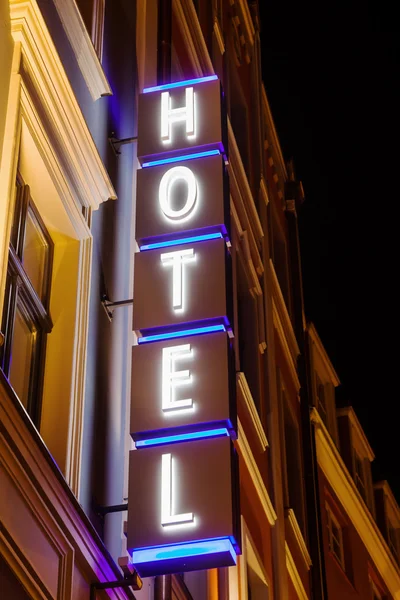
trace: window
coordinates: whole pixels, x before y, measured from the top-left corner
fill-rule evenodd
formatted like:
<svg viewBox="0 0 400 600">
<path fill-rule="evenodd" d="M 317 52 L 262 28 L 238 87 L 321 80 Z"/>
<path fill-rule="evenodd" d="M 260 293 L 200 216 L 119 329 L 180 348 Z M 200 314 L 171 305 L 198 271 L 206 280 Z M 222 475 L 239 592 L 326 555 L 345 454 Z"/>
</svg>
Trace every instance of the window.
<svg viewBox="0 0 400 600">
<path fill-rule="evenodd" d="M 103 45 L 104 27 L 105 5 L 105 0 L 77 0 L 78 7 L 92 42 L 97 55 L 100 61 L 102 60 Z"/>
<path fill-rule="evenodd" d="M 391 522 L 388 519 L 388 541 L 390 549 L 397 561 L 399 560 L 398 552 L 398 548 L 397 531 Z"/>
<path fill-rule="evenodd" d="M 283 466 L 285 493 L 285 508 L 289 508 L 293 509 L 296 519 L 303 534 L 304 534 L 305 528 L 302 463 L 302 456 L 300 438 L 299 425 L 297 421 L 293 410 L 289 405 L 289 399 L 284 388 L 281 388 L 281 399 L 283 423 L 284 451 L 282 458 L 284 462 Z M 280 375 L 278 370 L 277 381 L 280 382 Z"/>
<path fill-rule="evenodd" d="M 53 328 L 49 312 L 50 285 L 53 253 L 53 243 L 31 197 L 29 188 L 19 177 L 16 184 L 16 198 L 10 243 L 2 327 L 5 337 L 1 359 L 1 366 L 10 383 L 35 424 L 39 428 L 46 336 Z"/>
<path fill-rule="evenodd" d="M 343 544 L 343 533 L 342 528 L 339 522 L 328 505 L 326 505 L 327 517 L 328 538 L 329 550 L 337 560 L 345 571 L 345 566 Z"/>
<path fill-rule="evenodd" d="M 317 409 L 321 418 L 326 426 L 328 428 L 328 418 L 327 401 L 325 393 L 325 387 L 317 373 L 315 374 L 316 386 L 316 391 Z"/>
<path fill-rule="evenodd" d="M 355 481 L 357 488 L 366 503 L 367 498 L 365 482 L 364 461 L 354 449 L 354 467 Z"/>
</svg>

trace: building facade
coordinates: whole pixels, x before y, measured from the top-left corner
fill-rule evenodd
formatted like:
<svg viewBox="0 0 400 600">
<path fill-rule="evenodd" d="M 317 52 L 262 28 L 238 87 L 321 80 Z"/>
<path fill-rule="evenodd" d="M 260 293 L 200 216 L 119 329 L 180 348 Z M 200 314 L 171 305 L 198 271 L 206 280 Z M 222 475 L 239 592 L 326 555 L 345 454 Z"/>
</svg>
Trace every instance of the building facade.
<svg viewBox="0 0 400 600">
<path fill-rule="evenodd" d="M 400 511 L 387 483 L 372 484 L 370 465 L 374 455 L 351 407 L 336 408 L 335 389 L 340 382 L 313 325 L 306 322 L 303 300 L 297 218 L 304 194 L 291 165 L 285 164 L 261 76 L 258 3 L 244 0 L 113 0 L 0 0 L 0 308 L 2 314 L 0 388 L 1 471 L 0 490 L 0 598 L 66 599 L 111 598 L 275 599 L 400 598 Z M 135 313 L 133 286 L 137 248 L 135 237 L 138 159 L 138 98 L 144 88 L 216 74 L 222 86 L 227 117 L 230 241 L 233 315 L 231 345 L 234 352 L 238 434 L 234 444 L 239 463 L 241 553 L 235 566 L 138 579 L 130 576 L 125 528 L 131 495 L 144 494 L 140 479 L 129 482 L 129 454 L 133 447 L 130 426 L 131 397 L 140 377 L 131 352 L 137 341 L 131 326 Z"/>
</svg>

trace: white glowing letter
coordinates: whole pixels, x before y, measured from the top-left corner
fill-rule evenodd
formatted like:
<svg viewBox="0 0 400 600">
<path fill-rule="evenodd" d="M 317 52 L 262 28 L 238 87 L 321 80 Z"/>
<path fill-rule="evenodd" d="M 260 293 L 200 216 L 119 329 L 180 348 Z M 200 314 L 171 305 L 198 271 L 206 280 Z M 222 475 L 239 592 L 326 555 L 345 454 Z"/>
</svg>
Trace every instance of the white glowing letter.
<svg viewBox="0 0 400 600">
<path fill-rule="evenodd" d="M 183 264 L 195 260 L 195 254 L 193 249 L 185 249 L 162 254 L 161 255 L 161 262 L 167 266 L 172 266 L 173 274 L 173 306 L 174 310 L 183 310 Z"/>
<path fill-rule="evenodd" d="M 173 495 L 172 454 L 162 454 L 162 470 L 161 493 L 161 523 L 163 527 L 182 524 L 194 523 L 194 517 L 193 513 L 184 513 L 173 515 L 173 508 L 174 500 Z"/>
<path fill-rule="evenodd" d="M 176 108 L 171 108 L 171 100 L 170 93 L 167 91 L 161 93 L 161 139 L 165 142 L 171 142 L 171 123 L 186 121 L 186 133 L 189 138 L 195 136 L 195 115 L 194 94 L 193 87 L 188 87 L 185 91 L 185 98 L 186 102 L 185 106 Z"/>
<path fill-rule="evenodd" d="M 175 361 L 190 358 L 194 355 L 189 344 L 186 344 L 172 347 L 164 348 L 162 352 L 162 411 L 177 411 L 194 407 L 192 399 L 187 399 L 175 400 L 174 395 L 175 388 L 180 385 L 191 384 L 192 380 L 189 370 L 175 371 Z"/>
<path fill-rule="evenodd" d="M 161 209 L 166 217 L 175 221 L 181 221 L 191 213 L 195 205 L 197 197 L 197 185 L 195 177 L 192 171 L 188 168 L 184 166 L 178 166 L 170 169 L 164 174 L 161 180 L 159 188 L 159 201 Z M 187 185 L 187 196 L 184 206 L 178 210 L 174 210 L 171 205 L 171 193 L 174 183 L 182 179 Z"/>
</svg>

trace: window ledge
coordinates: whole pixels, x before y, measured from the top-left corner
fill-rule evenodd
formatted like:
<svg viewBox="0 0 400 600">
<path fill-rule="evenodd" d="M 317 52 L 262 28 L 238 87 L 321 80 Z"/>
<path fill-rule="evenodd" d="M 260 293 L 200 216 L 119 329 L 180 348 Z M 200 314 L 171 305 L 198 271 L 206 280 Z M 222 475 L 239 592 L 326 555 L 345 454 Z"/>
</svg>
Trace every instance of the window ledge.
<svg viewBox="0 0 400 600">
<path fill-rule="evenodd" d="M 307 546 L 300 528 L 296 518 L 294 510 L 290 508 L 286 510 L 286 518 L 291 528 L 302 555 L 303 558 L 308 570 L 309 570 L 312 564 L 311 558 L 309 554 Z"/>
<path fill-rule="evenodd" d="M 240 421 L 238 419 L 238 436 L 237 445 L 242 458 L 249 472 L 252 481 L 254 485 L 265 515 L 270 525 L 274 526 L 277 519 L 277 515 L 272 503 L 258 467 Z"/>
<path fill-rule="evenodd" d="M 258 442 L 263 453 L 268 446 L 269 446 L 267 438 L 260 418 L 253 398 L 244 373 L 240 371 L 237 376 L 237 380 L 238 388 L 243 399 L 246 410 L 252 424 Z"/>
<path fill-rule="evenodd" d="M 102 96 L 108 95 L 112 95 L 112 91 L 102 67 L 75 1 L 76 0 L 54 0 L 54 3 L 77 60 L 79 66 L 93 100 L 96 100 Z"/>
</svg>

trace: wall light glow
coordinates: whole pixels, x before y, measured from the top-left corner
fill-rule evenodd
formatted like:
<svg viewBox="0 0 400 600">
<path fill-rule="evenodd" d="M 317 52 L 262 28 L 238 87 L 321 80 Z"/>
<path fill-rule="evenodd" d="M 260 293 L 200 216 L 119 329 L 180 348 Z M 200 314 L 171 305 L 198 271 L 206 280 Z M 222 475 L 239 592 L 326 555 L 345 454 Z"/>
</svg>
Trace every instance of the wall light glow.
<svg viewBox="0 0 400 600">
<path fill-rule="evenodd" d="M 152 438 L 144 440 L 135 441 L 136 448 L 141 448 L 180 442 L 226 436 L 230 436 L 227 428 L 218 428 L 214 429 L 194 432 L 190 432 L 167 436 L 161 436 L 157 438 Z"/>
<path fill-rule="evenodd" d="M 203 334 L 222 331 L 226 332 L 227 330 L 224 324 L 218 324 L 217 325 L 213 325 L 201 327 L 196 327 L 177 331 L 160 333 L 158 334 L 148 335 L 138 338 L 138 344 L 148 343 L 153 342 L 177 338 Z"/>
<path fill-rule="evenodd" d="M 193 407 L 193 399 L 175 400 L 175 387 L 182 385 L 187 385 L 192 383 L 192 378 L 189 370 L 175 371 L 175 361 L 194 357 L 189 343 L 178 346 L 163 348 L 162 353 L 162 411 L 179 411 L 186 408 Z"/>
<path fill-rule="evenodd" d="M 197 183 L 193 171 L 187 167 L 180 165 L 182 166 L 173 167 L 164 173 L 159 186 L 159 202 L 161 209 L 166 217 L 175 221 L 180 221 L 192 213 L 197 199 Z M 187 187 L 187 196 L 184 206 L 178 210 L 174 210 L 171 205 L 171 191 L 175 183 L 180 180 L 186 181 Z"/>
<path fill-rule="evenodd" d="M 172 266 L 173 276 L 173 307 L 175 311 L 183 311 L 183 265 L 189 262 L 193 262 L 195 260 L 196 256 L 193 248 L 189 249 L 185 249 L 162 254 L 160 256 L 162 264 L 166 266 Z"/>
<path fill-rule="evenodd" d="M 202 241 L 210 240 L 215 239 L 219 239 L 223 238 L 222 232 L 215 232 L 217 233 L 212 233 L 195 236 L 191 236 L 186 238 L 151 243 L 140 246 L 140 251 L 144 251 L 148 250 L 174 246 L 179 245 L 185 243 L 194 243 Z"/>
<path fill-rule="evenodd" d="M 187 87 L 185 91 L 185 105 L 177 108 L 172 108 L 172 100 L 169 91 L 165 91 L 161 93 L 161 138 L 163 142 L 170 143 L 172 140 L 171 134 L 172 124 L 182 122 L 186 122 L 186 133 L 188 138 L 193 138 L 195 135 L 195 111 L 194 92 L 193 87 Z"/>
<path fill-rule="evenodd" d="M 165 158 L 146 162 L 142 164 L 142 168 L 144 168 L 166 164 L 185 161 L 209 156 L 220 155 L 221 153 L 219 149 L 212 149 L 214 150 L 209 150 L 190 154 Z"/>
<path fill-rule="evenodd" d="M 194 524 L 194 517 L 193 513 L 172 514 L 174 502 L 173 491 L 172 455 L 169 453 L 162 455 L 162 468 L 161 491 L 161 523 L 163 527 L 167 527 L 174 525 Z"/>
</svg>

